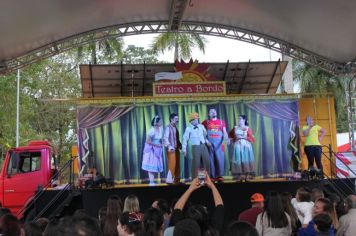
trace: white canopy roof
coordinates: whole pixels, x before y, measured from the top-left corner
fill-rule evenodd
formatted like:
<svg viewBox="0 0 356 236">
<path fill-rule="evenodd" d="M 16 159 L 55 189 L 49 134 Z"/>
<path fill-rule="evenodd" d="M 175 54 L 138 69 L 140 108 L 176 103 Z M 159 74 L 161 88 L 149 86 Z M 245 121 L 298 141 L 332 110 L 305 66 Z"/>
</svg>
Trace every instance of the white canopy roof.
<svg viewBox="0 0 356 236">
<path fill-rule="evenodd" d="M 350 0 L 263 0 L 129 0 L 30 0 L 1 0 L 0 5 L 0 73 L 5 73 L 38 60 L 58 53 L 87 42 L 92 39 L 96 40 L 105 37 L 179 30 L 183 32 L 194 32 L 238 39 L 273 49 L 303 60 L 336 74 L 350 72 L 356 58 L 356 13 L 356 1 Z"/>
</svg>

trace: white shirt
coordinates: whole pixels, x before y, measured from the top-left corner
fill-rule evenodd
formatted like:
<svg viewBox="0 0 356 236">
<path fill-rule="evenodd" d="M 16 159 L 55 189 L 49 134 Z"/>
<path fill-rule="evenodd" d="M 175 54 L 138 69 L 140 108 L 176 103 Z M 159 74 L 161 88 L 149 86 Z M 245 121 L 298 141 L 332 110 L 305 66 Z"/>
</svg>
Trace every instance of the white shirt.
<svg viewBox="0 0 356 236">
<path fill-rule="evenodd" d="M 195 126 L 193 125 L 191 125 L 186 128 L 184 133 L 183 138 L 182 148 L 183 152 L 186 152 L 187 144 L 187 143 L 189 139 L 192 145 L 196 145 L 205 144 L 206 142 L 206 137 L 207 133 L 205 128 L 203 125 L 199 124 Z"/>
</svg>

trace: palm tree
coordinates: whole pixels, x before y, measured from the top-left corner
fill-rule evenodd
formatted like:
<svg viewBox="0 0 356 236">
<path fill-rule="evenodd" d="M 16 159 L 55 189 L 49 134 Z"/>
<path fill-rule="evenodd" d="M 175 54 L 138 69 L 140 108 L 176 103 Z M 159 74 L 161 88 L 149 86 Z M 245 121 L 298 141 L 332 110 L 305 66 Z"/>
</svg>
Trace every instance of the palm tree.
<svg viewBox="0 0 356 236">
<path fill-rule="evenodd" d="M 191 54 L 192 48 L 196 46 L 204 53 L 205 51 L 205 46 L 207 39 L 199 34 L 193 33 L 166 32 L 168 33 L 163 33 L 156 37 L 155 37 L 151 46 L 155 53 L 161 52 L 163 53 L 166 49 L 170 50 L 174 49 L 174 61 L 181 59 L 191 59 Z"/>
<path fill-rule="evenodd" d="M 346 107 L 347 101 L 346 94 L 348 90 L 348 85 L 350 78 L 341 76 L 337 77 L 330 74 L 324 71 L 313 66 L 297 60 L 293 60 L 293 79 L 300 83 L 300 88 L 302 93 L 319 93 L 317 94 L 329 93 L 333 94 L 335 101 L 335 107 L 337 122 L 337 132 L 348 132 L 348 116 Z"/>
<path fill-rule="evenodd" d="M 123 55 L 123 46 L 124 42 L 123 42 L 122 38 L 107 38 L 94 42 L 90 43 L 86 45 L 78 47 L 77 54 L 78 58 L 82 58 L 89 55 L 90 53 L 90 63 L 92 64 L 96 64 L 99 60 L 106 63 L 114 61 L 116 62 L 120 60 L 122 60 L 121 59 Z"/>
</svg>

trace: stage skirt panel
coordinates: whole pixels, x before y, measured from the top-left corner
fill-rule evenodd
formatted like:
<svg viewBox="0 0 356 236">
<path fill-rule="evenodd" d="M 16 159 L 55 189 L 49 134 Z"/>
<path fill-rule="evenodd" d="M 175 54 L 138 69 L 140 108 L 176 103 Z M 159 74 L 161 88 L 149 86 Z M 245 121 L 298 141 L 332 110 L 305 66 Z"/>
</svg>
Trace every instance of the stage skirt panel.
<svg viewBox="0 0 356 236">
<path fill-rule="evenodd" d="M 143 155 L 142 165 L 142 169 L 151 172 L 162 172 L 163 170 L 163 162 L 162 158 L 163 152 L 162 147 L 154 146 L 150 144 L 146 143 L 144 148 Z"/>
</svg>

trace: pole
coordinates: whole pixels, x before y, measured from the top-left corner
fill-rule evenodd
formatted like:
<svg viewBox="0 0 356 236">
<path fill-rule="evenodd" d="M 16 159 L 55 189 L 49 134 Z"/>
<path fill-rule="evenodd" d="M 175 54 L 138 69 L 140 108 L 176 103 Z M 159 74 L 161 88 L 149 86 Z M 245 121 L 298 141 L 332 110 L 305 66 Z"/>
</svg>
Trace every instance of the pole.
<svg viewBox="0 0 356 236">
<path fill-rule="evenodd" d="M 19 102 L 20 96 L 19 98 L 20 90 L 20 69 L 18 69 L 17 72 L 17 95 L 16 112 L 16 147 L 20 146 L 19 145 Z"/>
</svg>

